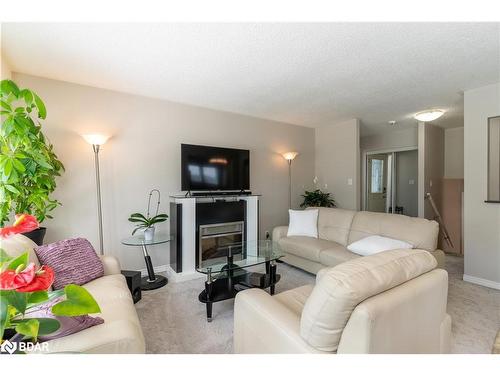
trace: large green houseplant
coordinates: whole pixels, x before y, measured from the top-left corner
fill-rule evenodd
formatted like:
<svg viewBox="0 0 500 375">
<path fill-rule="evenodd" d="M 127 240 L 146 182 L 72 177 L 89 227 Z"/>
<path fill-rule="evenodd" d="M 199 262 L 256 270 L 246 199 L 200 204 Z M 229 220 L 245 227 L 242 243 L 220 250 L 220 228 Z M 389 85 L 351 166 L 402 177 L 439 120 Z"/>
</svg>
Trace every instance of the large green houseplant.
<svg viewBox="0 0 500 375">
<path fill-rule="evenodd" d="M 51 193 L 56 189 L 56 179 L 65 168 L 54 152 L 53 147 L 43 134 L 40 120 L 46 119 L 46 107 L 38 95 L 29 89 L 21 89 L 12 80 L 1 80 L 0 110 L 1 120 L 0 139 L 0 227 L 4 225 L 14 213 L 29 213 L 36 217 L 40 223 L 47 218 L 53 218 L 50 214 L 60 203 L 51 197 Z"/>
</svg>

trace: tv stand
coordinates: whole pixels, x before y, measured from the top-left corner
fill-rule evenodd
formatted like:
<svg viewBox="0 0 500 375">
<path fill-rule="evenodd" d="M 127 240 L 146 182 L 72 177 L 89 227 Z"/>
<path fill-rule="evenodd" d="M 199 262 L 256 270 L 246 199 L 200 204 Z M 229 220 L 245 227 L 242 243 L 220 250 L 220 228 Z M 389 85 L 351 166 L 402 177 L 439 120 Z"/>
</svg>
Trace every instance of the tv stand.
<svg viewBox="0 0 500 375">
<path fill-rule="evenodd" d="M 221 191 L 207 192 L 185 192 L 170 197 L 170 233 L 171 237 L 170 248 L 170 260 L 167 272 L 170 281 L 178 282 L 202 277 L 200 273 L 196 272 L 197 255 L 199 250 L 200 233 L 199 231 L 200 225 L 208 224 L 213 225 L 239 221 L 243 222 L 245 241 L 255 243 L 259 238 L 259 195 L 254 195 L 247 191 L 242 192 L 236 191 Z M 227 208 L 239 206 L 238 202 L 244 207 L 242 216 L 235 220 L 232 209 Z M 202 209 L 208 207 L 210 212 L 210 222 L 203 221 Z"/>
</svg>

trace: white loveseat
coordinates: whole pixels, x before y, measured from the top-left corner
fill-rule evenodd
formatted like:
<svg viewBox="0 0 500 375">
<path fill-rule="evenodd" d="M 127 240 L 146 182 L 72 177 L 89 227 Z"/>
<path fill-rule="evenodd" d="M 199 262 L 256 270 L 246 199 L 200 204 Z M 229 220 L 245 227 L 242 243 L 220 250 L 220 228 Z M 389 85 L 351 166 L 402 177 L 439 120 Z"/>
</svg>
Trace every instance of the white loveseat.
<svg viewBox="0 0 500 375">
<path fill-rule="evenodd" d="M 278 242 L 286 256 L 282 259 L 287 263 L 315 274 L 322 268 L 335 266 L 344 262 L 361 257 L 346 248 L 349 244 L 371 235 L 378 235 L 404 241 L 413 245 L 415 249 L 420 249 L 428 251 L 436 258 L 439 268 L 444 268 L 444 251 L 437 249 L 439 224 L 435 221 L 401 215 L 348 210 L 335 208 L 319 208 L 318 223 L 318 238 L 298 236 L 287 237 L 288 226 L 274 227 L 272 240 Z"/>
<path fill-rule="evenodd" d="M 347 353 L 448 353 L 450 349 L 451 317 L 446 313 L 448 282 L 447 271 L 436 269 L 437 261 L 429 252 L 421 250 L 392 250 L 373 255 L 359 258 L 345 262 L 335 267 L 322 269 L 316 276 L 316 285 L 307 285 L 272 296 L 257 288 L 245 290 L 237 294 L 235 301 L 234 324 L 234 349 L 236 353 L 320 353 L 324 354 Z"/>
<path fill-rule="evenodd" d="M 131 295 L 117 259 L 110 256 L 101 257 L 104 268 L 104 276 L 83 285 L 93 296 L 101 307 L 101 313 L 93 315 L 104 319 L 104 323 L 68 336 L 48 341 L 48 352 L 55 353 L 74 352 L 83 353 L 129 354 L 138 353 L 145 353 L 145 343 L 142 330 Z M 0 239 L 0 248 L 4 249 L 10 256 L 17 256 L 24 252 L 29 251 L 30 260 L 38 264 L 38 260 L 33 250 L 37 245 L 23 235 L 16 235 L 5 239 Z"/>
</svg>

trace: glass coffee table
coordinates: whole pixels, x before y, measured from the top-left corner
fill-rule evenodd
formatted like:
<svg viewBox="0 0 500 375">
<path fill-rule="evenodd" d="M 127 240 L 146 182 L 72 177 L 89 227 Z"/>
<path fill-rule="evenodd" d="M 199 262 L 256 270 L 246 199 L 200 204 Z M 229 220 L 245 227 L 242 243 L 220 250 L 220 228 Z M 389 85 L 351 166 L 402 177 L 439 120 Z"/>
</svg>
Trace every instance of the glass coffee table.
<svg viewBox="0 0 500 375">
<path fill-rule="evenodd" d="M 213 259 L 209 259 L 204 261 L 197 267 L 197 271 L 206 275 L 205 289 L 199 294 L 199 301 L 206 304 L 207 321 L 212 321 L 212 303 L 234 298 L 238 292 L 246 289 L 253 288 L 270 289 L 270 294 L 273 295 L 275 291 L 275 286 L 280 279 L 280 275 L 276 274 L 276 261 L 284 255 L 278 243 L 268 240 L 235 243 L 218 249 L 218 253 L 223 252 L 226 256 Z M 247 268 L 261 264 L 265 265 L 265 273 L 253 272 Z"/>
</svg>

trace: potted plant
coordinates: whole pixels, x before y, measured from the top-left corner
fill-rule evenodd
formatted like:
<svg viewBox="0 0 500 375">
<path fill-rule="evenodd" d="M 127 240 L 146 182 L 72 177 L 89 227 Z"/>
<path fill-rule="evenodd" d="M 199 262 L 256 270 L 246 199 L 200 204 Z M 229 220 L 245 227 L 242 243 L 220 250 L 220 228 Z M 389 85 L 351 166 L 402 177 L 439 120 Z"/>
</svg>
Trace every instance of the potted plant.
<svg viewBox="0 0 500 375">
<path fill-rule="evenodd" d="M 312 191 L 306 191 L 302 196 L 304 199 L 303 203 L 301 203 L 300 208 L 312 207 L 335 207 L 335 201 L 330 197 L 330 193 L 321 191 L 320 189 L 316 189 Z"/>
<path fill-rule="evenodd" d="M 154 225 L 158 223 L 166 221 L 168 218 L 168 214 L 159 214 L 152 217 L 147 216 L 147 217 L 142 214 L 138 213 L 134 213 L 130 215 L 128 220 L 133 223 L 137 223 L 135 228 L 132 233 L 133 236 L 138 230 L 142 229 L 144 234 L 144 238 L 146 241 L 150 241 L 154 238 L 155 229 Z"/>
<path fill-rule="evenodd" d="M 72 317 L 101 312 L 100 307 L 90 293 L 84 288 L 78 285 L 70 284 L 61 290 L 51 291 L 50 288 L 54 280 L 54 272 L 51 267 L 44 265 L 36 268 L 35 263 L 29 261 L 28 251 L 15 258 L 9 256 L 4 250 L 0 249 L 0 341 L 4 350 L 10 353 L 23 353 L 23 347 L 32 348 L 37 346 L 27 344 L 37 343 L 39 336 L 49 336 L 59 330 L 61 323 L 57 317 Z M 0 229 L 0 237 L 5 237 L 24 232 L 38 226 L 37 219 L 30 215 L 22 214 L 24 220 L 20 224 L 17 219 L 13 226 Z M 39 306 L 55 299 L 51 304 L 51 315 L 44 312 L 39 319 L 36 311 Z"/>
<path fill-rule="evenodd" d="M 49 213 L 61 204 L 50 196 L 56 188 L 56 177 L 60 176 L 65 168 L 54 152 L 53 146 L 43 134 L 40 121 L 46 118 L 46 107 L 38 95 L 29 89 L 20 89 L 12 80 L 2 80 L 0 84 L 0 112 L 1 118 L 0 141 L 0 228 L 14 213 L 28 213 L 36 217 L 40 223 L 53 217 Z M 46 229 L 41 227 L 33 231 L 24 234 L 41 246 Z"/>
</svg>

